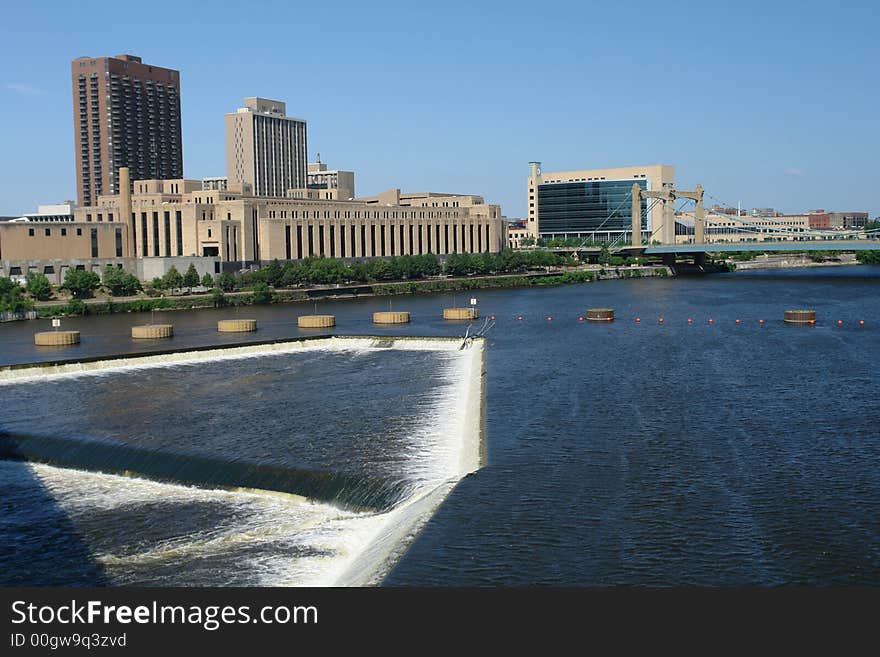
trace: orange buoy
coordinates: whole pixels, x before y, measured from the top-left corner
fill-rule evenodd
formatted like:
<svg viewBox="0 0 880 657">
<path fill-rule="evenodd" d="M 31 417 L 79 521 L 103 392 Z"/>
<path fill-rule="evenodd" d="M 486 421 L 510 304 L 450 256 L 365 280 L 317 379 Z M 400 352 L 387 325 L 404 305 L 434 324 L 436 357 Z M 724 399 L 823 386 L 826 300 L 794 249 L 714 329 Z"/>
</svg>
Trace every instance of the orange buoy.
<svg viewBox="0 0 880 657">
<path fill-rule="evenodd" d="M 495 321 L 495 319 L 496 319 L 494 315 L 491 315 L 490 318 L 491 321 Z"/>
<path fill-rule="evenodd" d="M 662 317 L 661 316 L 658 320 L 658 323 L 662 324 L 664 322 L 664 318 Z"/>
<path fill-rule="evenodd" d="M 688 318 L 687 321 L 688 324 L 692 324 L 693 323 L 693 319 L 692 318 Z"/>
<path fill-rule="evenodd" d="M 641 321 L 639 317 L 636 317 L 635 320 L 636 323 L 640 323 L 640 321 Z"/>
<path fill-rule="evenodd" d="M 740 319 L 736 319 L 735 322 L 736 324 L 740 324 Z"/>
<path fill-rule="evenodd" d="M 809 323 L 812 327 L 813 326 L 816 324 L 816 320 L 815 319 L 811 319 L 810 321 L 809 319 Z"/>
<path fill-rule="evenodd" d="M 714 322 L 714 321 L 711 317 L 708 321 L 708 322 L 711 326 Z"/>
<path fill-rule="evenodd" d="M 521 316 L 517 316 L 517 320 L 520 321 L 524 320 L 523 319 L 523 317 Z"/>
<path fill-rule="evenodd" d="M 859 323 L 860 326 L 864 326 L 865 325 L 865 321 L 864 320 L 860 320 Z"/>
<path fill-rule="evenodd" d="M 764 320 L 762 319 L 760 319 L 758 320 L 760 325 L 763 325 L 764 324 Z"/>
<path fill-rule="evenodd" d="M 843 321 L 842 320 L 838 320 L 837 322 L 838 326 L 839 326 L 843 325 Z"/>
<path fill-rule="evenodd" d="M 583 322 L 585 321 L 583 316 L 579 316 L 578 319 L 579 322 Z"/>
</svg>

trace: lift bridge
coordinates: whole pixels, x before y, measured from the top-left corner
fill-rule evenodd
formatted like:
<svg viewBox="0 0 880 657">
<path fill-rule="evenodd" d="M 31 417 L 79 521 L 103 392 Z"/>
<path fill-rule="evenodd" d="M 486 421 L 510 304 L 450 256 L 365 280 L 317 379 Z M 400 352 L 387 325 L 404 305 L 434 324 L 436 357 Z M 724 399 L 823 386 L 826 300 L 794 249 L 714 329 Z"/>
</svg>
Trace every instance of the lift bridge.
<svg viewBox="0 0 880 657">
<path fill-rule="evenodd" d="M 693 256 L 696 263 L 702 263 L 707 253 L 751 251 L 847 251 L 880 250 L 880 229 L 816 230 L 786 226 L 780 222 L 768 227 L 774 218 L 770 217 L 761 226 L 752 218 L 712 211 L 713 220 L 708 221 L 704 203 L 705 190 L 699 184 L 692 190 L 678 190 L 672 184 L 650 192 L 635 183 L 626 200 L 631 200 L 631 229 L 606 246 L 610 252 L 625 255 L 659 255 L 672 262 L 676 256 Z M 675 203 L 680 200 L 694 204 L 692 234 L 676 234 L 677 225 Z M 650 234 L 645 235 L 642 228 L 642 200 L 650 201 L 648 213 L 660 203 L 662 221 Z M 551 249 L 555 251 L 599 251 L 600 247 L 586 246 L 591 240 L 585 239 L 582 247 L 563 247 Z M 609 221 L 622 207 L 622 203 L 605 221 Z M 719 219 L 726 220 L 727 226 L 719 229 Z M 707 234 L 712 234 L 708 241 Z"/>
</svg>

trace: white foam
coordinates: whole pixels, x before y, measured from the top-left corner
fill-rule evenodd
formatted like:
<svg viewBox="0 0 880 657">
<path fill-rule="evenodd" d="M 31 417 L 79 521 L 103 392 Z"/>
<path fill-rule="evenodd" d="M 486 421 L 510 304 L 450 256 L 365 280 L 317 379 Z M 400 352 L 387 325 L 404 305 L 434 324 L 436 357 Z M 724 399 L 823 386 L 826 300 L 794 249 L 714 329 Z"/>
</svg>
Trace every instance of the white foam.
<svg viewBox="0 0 880 657">
<path fill-rule="evenodd" d="M 457 339 L 393 337 L 356 337 L 333 336 L 329 337 L 288 341 L 266 344 L 178 352 L 165 354 L 132 356 L 94 361 L 57 364 L 36 364 L 25 367 L 0 370 L 0 385 L 15 383 L 30 383 L 69 377 L 92 376 L 121 371 L 195 364 L 202 362 L 266 357 L 274 355 L 314 351 L 351 351 L 358 352 L 379 348 L 391 348 L 401 350 L 430 351 L 454 351 L 459 349 L 461 341 Z"/>
</svg>

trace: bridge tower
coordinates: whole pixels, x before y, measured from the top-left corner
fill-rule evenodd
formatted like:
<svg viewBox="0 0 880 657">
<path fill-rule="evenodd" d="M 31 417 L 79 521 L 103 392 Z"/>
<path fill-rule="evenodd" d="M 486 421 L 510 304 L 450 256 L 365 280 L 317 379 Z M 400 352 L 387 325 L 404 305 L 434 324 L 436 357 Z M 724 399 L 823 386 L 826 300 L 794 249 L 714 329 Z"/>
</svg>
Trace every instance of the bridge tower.
<svg viewBox="0 0 880 657">
<path fill-rule="evenodd" d="M 705 211 L 703 203 L 704 188 L 698 184 L 694 191 L 676 190 L 673 186 L 665 187 L 660 190 L 652 191 L 644 191 L 638 184 L 634 184 L 632 190 L 632 247 L 642 247 L 641 222 L 641 200 L 650 198 L 658 200 L 663 203 L 662 213 L 663 221 L 661 240 L 663 244 L 675 244 L 675 226 L 674 203 L 677 198 L 686 198 L 694 201 L 696 206 L 695 213 L 695 228 L 694 243 L 701 244 L 705 242 Z"/>
<path fill-rule="evenodd" d="M 632 189 L 632 246 L 637 247 L 642 246 L 641 223 L 641 200 L 650 198 L 660 200 L 663 204 L 663 232 L 662 239 L 664 243 L 670 243 L 674 241 L 674 193 L 673 188 L 664 186 L 662 189 L 654 191 L 645 191 L 635 182 Z"/>
<path fill-rule="evenodd" d="M 693 192 L 674 190 L 673 194 L 675 198 L 686 198 L 695 201 L 695 211 L 694 213 L 695 221 L 694 244 L 705 244 L 705 211 L 703 201 L 704 189 L 699 183 Z"/>
</svg>

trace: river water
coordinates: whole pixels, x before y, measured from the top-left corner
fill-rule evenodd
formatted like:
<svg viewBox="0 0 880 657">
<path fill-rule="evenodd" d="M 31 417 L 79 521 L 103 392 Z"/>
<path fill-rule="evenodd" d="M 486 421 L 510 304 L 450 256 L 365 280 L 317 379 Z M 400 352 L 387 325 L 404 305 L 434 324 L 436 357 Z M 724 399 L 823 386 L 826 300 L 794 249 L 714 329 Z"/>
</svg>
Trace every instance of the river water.
<svg viewBox="0 0 880 657">
<path fill-rule="evenodd" d="M 486 344 L 486 465 L 472 476 L 440 456 L 451 449 L 442 418 L 454 408 L 461 362 L 446 352 L 328 353 L 254 359 L 255 366 L 212 364 L 209 377 L 200 368 L 152 370 L 134 381 L 115 375 L 6 387 L 0 424 L 6 431 L 69 435 L 70 423 L 57 417 L 76 407 L 76 440 L 122 439 L 143 450 L 176 450 L 206 458 L 221 458 L 352 478 L 383 494 L 305 502 L 285 492 L 231 491 L 7 461 L 0 463 L 0 483 L 6 491 L 0 524 L 4 572 L 25 573 L 14 581 L 40 583 L 40 566 L 63 563 L 61 580 L 76 583 L 339 583 L 376 535 L 391 531 L 386 514 L 402 500 L 444 482 L 459 481 L 390 572 L 380 571 L 389 585 L 675 585 L 880 584 L 880 413 L 874 408 L 880 365 L 880 271 L 873 266 L 754 272 L 694 278 L 624 280 L 553 288 L 479 291 L 481 313 L 497 317 Z M 65 320 L 63 325 L 83 331 L 82 345 L 61 351 L 32 346 L 32 333 L 46 322 L 21 322 L 0 326 L 0 364 L 254 340 L 254 335 L 218 336 L 216 319 L 238 314 L 259 319 L 258 339 L 316 334 L 297 330 L 295 316 L 315 311 L 311 305 L 282 305 L 248 309 L 163 313 L 154 319 L 175 324 L 174 340 L 147 345 L 129 339 L 128 328 L 149 316 L 122 315 Z M 370 313 L 389 308 L 389 299 L 323 302 L 317 311 L 336 314 L 338 334 L 458 336 L 465 326 L 440 320 L 442 307 L 467 304 L 470 294 L 392 298 L 393 308 L 412 312 L 412 324 L 391 328 L 373 327 Z M 788 308 L 816 308 L 819 320 L 815 327 L 784 326 L 781 315 Z M 614 307 L 618 320 L 605 325 L 577 321 L 588 307 Z M 167 436 L 142 429 L 156 424 L 158 409 L 166 409 Z M 63 555 L 32 549 L 50 540 L 64 546 Z M 350 532 L 351 523 L 382 517 L 372 528 Z M 308 409 L 327 430 L 314 440 Z M 228 382 L 248 376 L 247 395 Z M 247 436 L 245 443 L 215 439 L 223 434 Z M 182 413 L 199 412 L 200 424 L 187 423 Z"/>
</svg>

